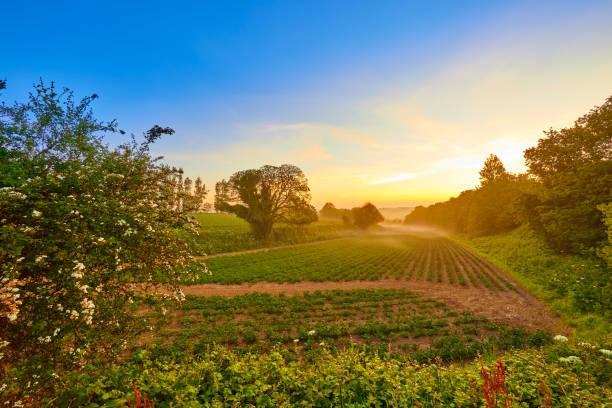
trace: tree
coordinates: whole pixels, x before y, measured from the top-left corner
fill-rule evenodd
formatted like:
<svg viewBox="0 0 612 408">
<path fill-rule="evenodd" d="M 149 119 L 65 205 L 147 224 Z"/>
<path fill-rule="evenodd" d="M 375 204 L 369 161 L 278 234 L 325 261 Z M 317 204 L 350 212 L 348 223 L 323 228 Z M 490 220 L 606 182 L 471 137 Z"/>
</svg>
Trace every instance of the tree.
<svg viewBox="0 0 612 408">
<path fill-rule="evenodd" d="M 356 207 L 351 210 L 353 221 L 356 226 L 363 229 L 366 229 L 371 226 L 383 221 L 384 218 L 377 208 L 373 204 L 368 202 L 361 207 Z"/>
<path fill-rule="evenodd" d="M 607 230 L 607 244 L 602 247 L 599 254 L 601 258 L 605 260 L 609 267 L 612 268 L 612 202 L 605 204 L 601 204 L 597 207 L 599 211 L 603 214 L 603 221 L 606 226 Z"/>
<path fill-rule="evenodd" d="M 481 184 L 483 186 L 491 182 L 498 181 L 508 178 L 509 175 L 504 166 L 501 160 L 494 154 L 490 154 L 490 156 L 485 160 L 483 168 L 479 172 Z"/>
<path fill-rule="evenodd" d="M 606 228 L 597 209 L 598 205 L 612 201 L 612 145 L 612 95 L 603 104 L 577 120 L 572 127 L 546 131 L 546 137 L 539 140 L 537 145 L 525 151 L 525 159 L 530 171 L 541 182 L 539 190 L 523 198 L 526 205 L 525 211 L 531 227 L 543 237 L 551 247 L 560 251 L 576 253 L 595 250 L 606 243 Z"/>
<path fill-rule="evenodd" d="M 117 131 L 116 122 L 99 122 L 89 108 L 96 94 L 75 103 L 72 92 L 66 90 L 58 92 L 53 84 L 47 86 L 41 81 L 30 95 L 28 103 L 0 104 L 0 291 L 3 300 L 0 306 L 0 348 L 19 381 L 13 382 L 15 391 L 36 395 L 34 388 L 56 381 L 51 374 L 83 365 L 97 357 L 114 358 L 121 350 L 122 341 L 138 331 L 132 312 L 124 306 L 136 295 L 134 286 L 125 283 L 154 281 L 165 283 L 177 290 L 179 278 L 191 260 L 191 249 L 176 232 L 186 228 L 195 231 L 196 224 L 180 209 L 173 205 L 176 170 L 165 165 L 149 154 L 149 146 L 163 135 L 172 135 L 173 129 L 155 126 L 144 134 L 144 142 L 138 143 L 135 138 L 113 150 L 102 143 L 105 133 Z M 196 264 L 197 273 L 205 271 Z"/>
<path fill-rule="evenodd" d="M 316 210 L 310 204 L 310 192 L 305 174 L 297 167 L 286 163 L 280 166 L 265 165 L 258 169 L 252 169 L 236 172 L 227 180 L 222 180 L 216 184 L 215 209 L 221 211 L 235 214 L 249 223 L 254 234 L 258 239 L 269 240 L 274 223 L 283 222 L 301 224 L 316 221 Z"/>
<path fill-rule="evenodd" d="M 329 202 L 327 202 L 322 208 L 319 212 L 320 217 L 323 218 L 341 218 L 341 214 L 339 210 L 335 207 L 333 203 Z"/>
<path fill-rule="evenodd" d="M 610 95 L 602 105 L 593 109 L 587 114 L 576 120 L 573 127 L 556 130 L 551 129 L 543 133 L 547 136 L 538 140 L 537 146 L 525 150 L 524 157 L 530 173 L 536 176 L 545 182 L 547 178 L 557 173 L 570 171 L 587 163 L 602 161 L 608 161 L 612 159 L 612 97 Z"/>
</svg>

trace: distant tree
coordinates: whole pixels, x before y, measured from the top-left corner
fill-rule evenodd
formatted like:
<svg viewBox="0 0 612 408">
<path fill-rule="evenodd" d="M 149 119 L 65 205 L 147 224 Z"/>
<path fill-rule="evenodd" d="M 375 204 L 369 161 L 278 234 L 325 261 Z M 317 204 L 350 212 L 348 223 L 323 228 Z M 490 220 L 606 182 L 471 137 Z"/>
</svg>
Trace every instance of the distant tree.
<svg viewBox="0 0 612 408">
<path fill-rule="evenodd" d="M 269 240 L 274 223 L 283 222 L 300 224 L 316 220 L 316 210 L 310 204 L 310 192 L 305 174 L 297 167 L 286 163 L 278 167 L 267 165 L 257 169 L 252 169 L 236 172 L 227 180 L 222 180 L 216 184 L 215 209 L 221 211 L 235 214 L 249 223 L 254 234 L 257 239 Z"/>
<path fill-rule="evenodd" d="M 341 212 L 335 207 L 333 203 L 329 202 L 327 202 L 322 208 L 319 212 L 320 217 L 323 218 L 340 218 L 341 216 Z"/>
<path fill-rule="evenodd" d="M 486 159 L 483 167 L 479 172 L 481 184 L 483 186 L 490 182 L 499 181 L 508 178 L 509 175 L 504 166 L 501 160 L 495 154 L 490 154 L 490 156 Z"/>
<path fill-rule="evenodd" d="M 361 207 L 354 207 L 351 211 L 353 222 L 357 227 L 364 229 L 383 221 L 384 218 L 377 208 L 373 204 L 368 202 Z"/>
</svg>

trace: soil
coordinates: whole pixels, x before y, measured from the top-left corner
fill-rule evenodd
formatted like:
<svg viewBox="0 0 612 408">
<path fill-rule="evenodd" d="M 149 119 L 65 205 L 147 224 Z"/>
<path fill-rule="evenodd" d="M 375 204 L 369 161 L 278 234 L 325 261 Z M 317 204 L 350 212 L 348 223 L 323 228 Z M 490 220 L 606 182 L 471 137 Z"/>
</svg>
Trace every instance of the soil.
<svg viewBox="0 0 612 408">
<path fill-rule="evenodd" d="M 311 292 L 319 290 L 384 289 L 406 289 L 423 296 L 445 302 L 451 309 L 464 310 L 469 310 L 485 316 L 494 321 L 506 323 L 513 326 L 519 326 L 531 329 L 546 329 L 558 332 L 567 332 L 561 326 L 560 320 L 551 314 L 546 308 L 542 302 L 515 283 L 518 292 L 508 290 L 502 291 L 433 282 L 405 280 L 385 279 L 374 281 L 314 282 L 306 281 L 295 283 L 283 283 L 261 282 L 250 284 L 233 285 L 205 284 L 185 286 L 180 287 L 186 295 L 213 296 L 211 295 L 232 296 L 255 292 L 266 292 L 275 294 L 298 295 L 307 291 Z"/>
</svg>

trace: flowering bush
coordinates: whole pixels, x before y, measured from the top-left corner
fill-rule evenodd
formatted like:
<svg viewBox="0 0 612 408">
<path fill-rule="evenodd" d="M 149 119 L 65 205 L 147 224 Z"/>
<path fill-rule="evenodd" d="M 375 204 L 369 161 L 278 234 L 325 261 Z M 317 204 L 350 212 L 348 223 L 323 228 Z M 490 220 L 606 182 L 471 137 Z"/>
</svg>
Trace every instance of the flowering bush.
<svg viewBox="0 0 612 408">
<path fill-rule="evenodd" d="M 137 291 L 147 290 L 146 285 L 131 282 L 163 283 L 177 289 L 176 281 L 191 259 L 189 246 L 177 237 L 176 230 L 196 227 L 185 212 L 191 209 L 177 204 L 176 176 L 180 171 L 162 164 L 149 154 L 149 146 L 163 134 L 173 134 L 172 129 L 155 126 L 144 135 L 144 142 L 138 144 L 135 139 L 113 150 L 101 142 L 105 133 L 117 131 L 116 122 L 104 123 L 94 120 L 89 106 L 96 96 L 87 97 L 77 103 L 68 89 L 58 93 L 53 85 L 46 86 L 40 81 L 26 104 L 0 105 L 0 340 L 3 371 L 13 370 L 12 388 L 35 399 L 35 388 L 42 388 L 63 369 L 81 367 L 96 356 L 112 359 L 120 351 L 121 341 L 137 329 L 126 306 Z M 189 270 L 197 274 L 204 270 L 195 265 Z"/>
</svg>

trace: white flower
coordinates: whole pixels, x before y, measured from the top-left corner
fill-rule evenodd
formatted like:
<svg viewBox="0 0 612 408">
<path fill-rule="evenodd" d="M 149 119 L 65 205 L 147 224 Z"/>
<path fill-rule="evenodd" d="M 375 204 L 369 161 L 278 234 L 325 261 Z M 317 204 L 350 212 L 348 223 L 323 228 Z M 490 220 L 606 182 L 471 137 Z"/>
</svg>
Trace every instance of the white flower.
<svg viewBox="0 0 612 408">
<path fill-rule="evenodd" d="M 78 279 L 82 278 L 83 276 L 82 274 L 77 272 L 73 272 L 71 275 L 71 277 Z"/>
<path fill-rule="evenodd" d="M 567 357 L 563 357 L 559 358 L 559 361 L 564 363 L 581 364 L 582 362 L 582 361 L 579 357 L 575 356 L 571 356 Z"/>
<path fill-rule="evenodd" d="M 311 336 L 315 335 L 316 331 L 315 333 L 315 330 L 311 330 L 307 333 L 310 337 Z"/>
<path fill-rule="evenodd" d="M 299 339 L 294 339 L 293 341 L 296 345 L 299 341 Z"/>
<path fill-rule="evenodd" d="M 600 349 L 599 352 L 607 356 L 612 356 L 612 350 L 604 349 Z"/>
<path fill-rule="evenodd" d="M 321 342 L 320 344 L 319 342 L 319 346 L 324 347 L 325 346 L 325 342 Z"/>
<path fill-rule="evenodd" d="M 47 255 L 40 255 L 36 257 L 35 262 L 35 263 L 39 263 L 43 261 L 47 258 Z"/>
<path fill-rule="evenodd" d="M 32 212 L 32 216 L 35 218 L 41 217 L 42 213 L 36 210 L 33 210 Z"/>
<path fill-rule="evenodd" d="M 23 261 L 24 259 L 25 261 L 25 257 L 21 257 L 17 259 L 16 262 L 19 263 Z"/>
<path fill-rule="evenodd" d="M 16 320 L 17 316 L 17 313 L 9 313 L 11 314 L 7 314 L 7 316 L 9 319 L 9 321 L 13 321 Z"/>
<path fill-rule="evenodd" d="M 567 342 L 568 340 L 568 338 L 562 335 L 558 335 L 554 336 L 553 340 L 560 342 Z"/>
<path fill-rule="evenodd" d="M 56 328 L 54 331 L 53 336 L 58 336 L 56 335 L 60 332 L 60 328 Z"/>
<path fill-rule="evenodd" d="M 84 269 L 85 269 L 85 265 L 83 263 L 76 261 L 74 261 L 75 265 L 74 270 L 81 271 Z"/>
<path fill-rule="evenodd" d="M 127 224 L 127 222 L 123 219 L 121 219 L 117 221 L 117 225 L 120 226 L 128 225 Z"/>
<path fill-rule="evenodd" d="M 99 237 L 98 240 L 98 242 L 105 242 L 105 239 L 103 237 Z"/>
</svg>

